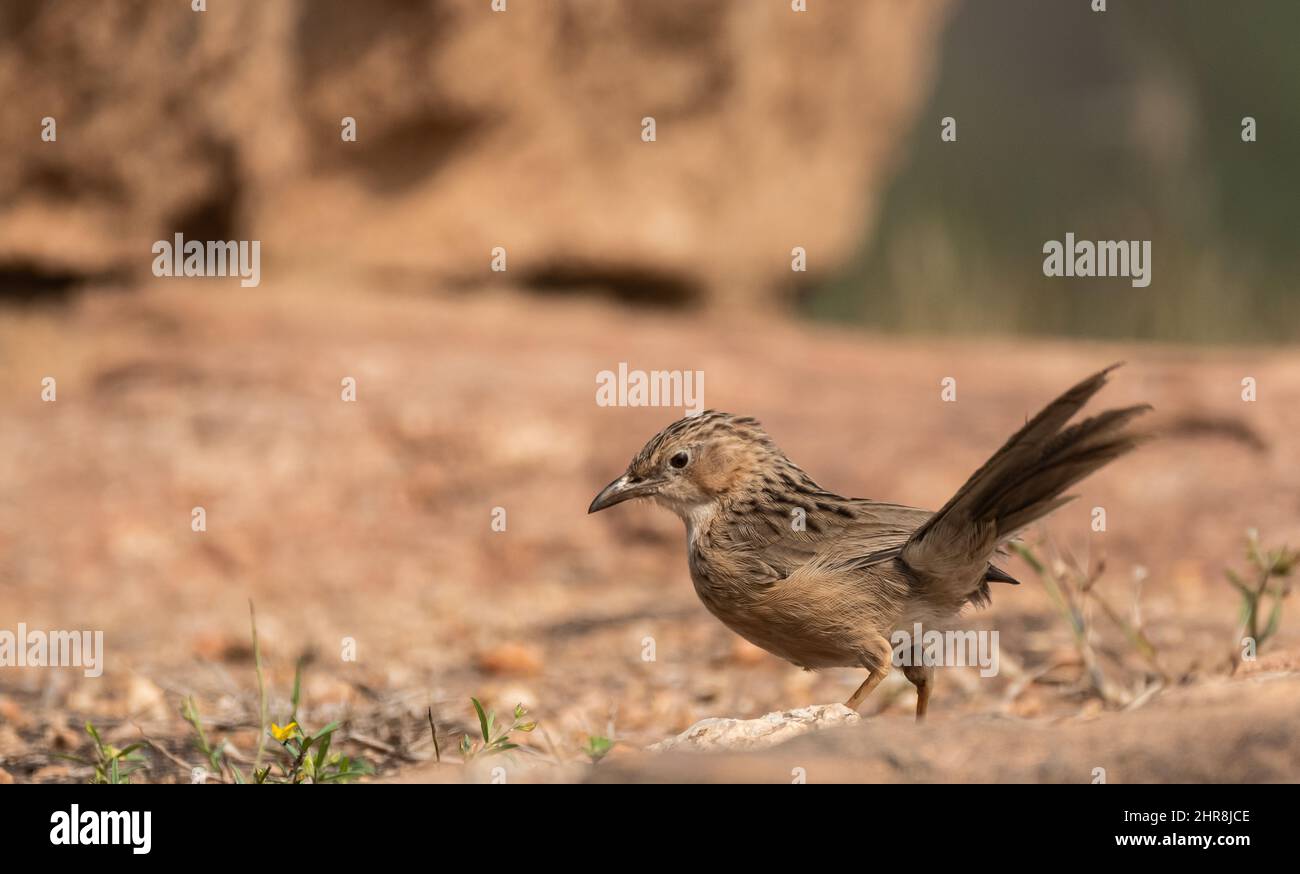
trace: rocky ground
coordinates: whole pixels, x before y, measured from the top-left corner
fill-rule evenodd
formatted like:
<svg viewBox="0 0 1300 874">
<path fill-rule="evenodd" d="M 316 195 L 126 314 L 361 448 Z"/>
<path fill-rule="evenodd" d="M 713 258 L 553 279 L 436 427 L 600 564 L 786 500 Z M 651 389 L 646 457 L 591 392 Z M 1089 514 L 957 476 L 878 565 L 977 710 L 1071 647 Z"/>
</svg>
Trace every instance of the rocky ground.
<svg viewBox="0 0 1300 874">
<path fill-rule="evenodd" d="M 88 771 L 54 755 L 88 748 L 81 724 L 90 719 L 116 744 L 148 736 L 159 744 L 138 779 L 186 782 L 197 759 L 178 711 L 182 697 L 194 694 L 211 736 L 228 738 L 233 756 L 251 758 L 259 730 L 247 602 L 255 602 L 273 719 L 286 716 L 295 663 L 304 659 L 302 722 L 310 727 L 345 719 L 343 747 L 375 763 L 379 780 L 492 779 L 491 768 L 459 766 L 457 734 L 476 729 L 470 695 L 503 714 L 520 701 L 540 723 L 513 758 L 487 759 L 514 779 L 790 781 L 801 767 L 809 780 L 1090 780 L 1099 766 L 1111 781 L 1300 779 L 1294 720 L 1300 708 L 1300 625 L 1290 610 L 1256 662 L 1232 670 L 1239 600 L 1222 579 L 1225 566 L 1244 570 L 1244 532 L 1255 527 L 1266 544 L 1300 543 L 1300 357 L 1294 350 L 1205 350 L 1037 341 L 897 339 L 768 319 L 742 320 L 487 289 L 441 294 L 404 280 L 308 274 L 264 292 L 219 282 L 179 280 L 85 293 L 60 307 L 0 310 L 0 627 L 103 629 L 107 660 L 98 680 L 74 670 L 0 668 L 0 781 L 83 780 Z M 868 702 L 859 721 L 830 708 L 777 721 L 836 725 L 771 747 L 747 742 L 762 723 L 741 723 L 724 753 L 640 752 L 708 717 L 755 720 L 769 713 L 843 701 L 861 679 L 853 671 L 801 672 L 737 640 L 698 604 L 687 577 L 680 523 L 647 505 L 587 517 L 588 500 L 675 411 L 597 407 L 595 373 L 618 366 L 704 370 L 707 405 L 758 416 L 788 453 L 829 489 L 934 508 L 1030 413 L 1080 376 L 1125 358 L 1103 403 L 1151 402 L 1160 439 L 1082 485 L 1078 500 L 1027 539 L 1039 552 L 1105 560 L 1086 610 L 1087 657 L 1036 574 L 1017 558 L 1007 565 L 1025 584 L 997 589 L 992 608 L 969 616 L 967 627 L 999 630 L 1003 665 L 995 678 L 965 668 L 942 671 L 928 725 L 913 726 L 911 686 L 895 675 Z M 1155 654 L 1138 651 L 1104 614 L 1103 604 L 1143 630 Z M 616 742 L 597 768 L 586 764 L 592 736 Z M 443 763 L 433 763 L 427 710 L 432 707 Z M 1085 663 L 1094 656 L 1108 692 L 1098 695 Z M 44 377 L 57 378 L 57 402 L 41 402 Z M 356 378 L 356 403 L 341 401 L 341 380 Z M 1242 402 L 1242 378 L 1256 379 L 1258 401 Z M 956 379 L 956 403 L 939 399 L 944 377 Z M 206 509 L 207 531 L 191 530 L 192 508 Z M 1096 506 L 1106 508 L 1107 531 L 1090 528 Z M 495 507 L 506 509 L 506 531 L 492 530 Z"/>
</svg>

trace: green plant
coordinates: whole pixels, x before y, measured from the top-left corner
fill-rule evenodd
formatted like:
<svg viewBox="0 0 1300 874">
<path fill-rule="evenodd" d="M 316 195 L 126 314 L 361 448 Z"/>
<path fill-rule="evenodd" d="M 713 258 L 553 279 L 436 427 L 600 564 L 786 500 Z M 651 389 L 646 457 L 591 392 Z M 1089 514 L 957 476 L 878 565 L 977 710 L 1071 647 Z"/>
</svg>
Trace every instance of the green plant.
<svg viewBox="0 0 1300 874">
<path fill-rule="evenodd" d="M 136 743 L 120 749 L 104 742 L 95 726 L 89 720 L 85 724 L 85 730 L 95 745 L 95 757 L 91 759 L 69 755 L 59 754 L 57 757 L 94 767 L 94 774 L 89 782 L 93 784 L 130 784 L 130 774 L 144 767 L 144 758 L 138 751 L 144 744 Z"/>
<path fill-rule="evenodd" d="M 197 705 L 192 696 L 188 696 L 182 702 L 181 715 L 191 726 L 194 730 L 196 735 L 194 742 L 195 748 L 205 756 L 212 772 L 216 774 L 221 774 L 225 762 L 224 752 L 226 748 L 223 742 L 214 747 L 210 744 L 202 726 L 200 714 Z M 232 764 L 229 770 L 235 770 Z"/>
<path fill-rule="evenodd" d="M 1246 558 L 1252 569 L 1254 579 L 1248 583 L 1231 568 L 1225 570 L 1225 577 L 1241 596 L 1239 631 L 1251 640 L 1256 654 L 1265 642 L 1276 633 L 1279 628 L 1283 601 L 1290 591 L 1289 578 L 1300 554 L 1286 546 L 1271 551 L 1261 549 L 1258 532 L 1252 529 L 1247 532 Z M 1260 621 L 1266 611 L 1268 616 L 1261 628 Z M 1271 600 L 1271 606 L 1266 609 L 1265 600 Z"/>
<path fill-rule="evenodd" d="M 1159 655 L 1141 625 L 1136 608 L 1132 619 L 1126 618 L 1096 587 L 1104 574 L 1106 564 L 1100 561 L 1084 566 L 1072 555 L 1051 546 L 1054 557 L 1050 560 L 1042 558 L 1028 546 L 1020 542 L 1013 542 L 1008 546 L 1032 568 L 1043 584 L 1050 598 L 1070 628 L 1075 647 L 1083 663 L 1089 690 L 1108 705 L 1120 707 L 1136 706 L 1170 680 L 1160 662 Z M 1091 621 L 1091 609 L 1094 605 L 1120 631 L 1126 643 L 1150 668 L 1140 676 L 1130 676 L 1131 684 L 1114 682 L 1107 674 L 1094 641 L 1095 629 Z M 1138 603 L 1142 575 L 1135 575 L 1134 605 Z M 1120 653 L 1113 657 L 1121 668 L 1126 667 Z"/>
<path fill-rule="evenodd" d="M 300 659 L 296 665 L 291 700 L 291 712 L 283 727 L 275 723 L 262 729 L 263 742 L 268 734 L 279 743 L 284 754 L 277 763 L 254 767 L 253 778 L 254 783 L 345 783 L 374 772 L 368 762 L 330 751 L 333 735 L 340 727 L 340 723 L 335 721 L 309 735 L 299 726 L 298 719 L 303 663 Z M 264 702 L 265 696 L 259 669 L 259 688 Z M 254 625 L 254 648 L 257 657 L 256 630 Z M 272 766 L 280 768 L 278 774 L 272 774 Z"/>
<path fill-rule="evenodd" d="M 255 671 L 258 685 L 259 701 L 259 724 L 260 728 L 259 739 L 254 760 L 254 772 L 258 770 L 264 755 L 267 726 L 269 720 L 267 696 L 259 642 L 256 625 L 254 602 L 250 598 L 249 603 L 250 622 Z M 297 679 L 295 682 L 295 701 L 294 708 L 296 712 Z"/>
<path fill-rule="evenodd" d="M 283 726 L 269 722 L 269 707 L 253 605 L 250 601 L 250 621 L 253 651 L 258 688 L 259 738 L 251 774 L 247 777 L 226 755 L 227 743 L 223 740 L 213 746 L 205 733 L 197 706 L 192 697 L 182 701 L 181 714 L 195 732 L 194 746 L 204 755 L 215 776 L 226 774 L 233 783 L 344 783 L 372 773 L 373 767 L 363 759 L 345 756 L 331 750 L 334 733 L 341 727 L 337 720 L 310 734 L 303 730 L 298 721 L 303 665 L 302 659 L 297 662 L 291 698 L 291 711 Z M 273 752 L 277 760 L 265 765 L 268 735 L 281 745 Z"/>
<path fill-rule="evenodd" d="M 526 721 L 527 711 L 522 704 L 517 704 L 513 712 L 513 720 L 510 726 L 498 731 L 494 711 L 485 711 L 477 698 L 470 698 L 479 721 L 481 741 L 471 741 L 469 735 L 462 735 L 459 749 L 463 759 L 467 762 L 476 757 L 506 752 L 519 748 L 519 744 L 513 742 L 509 739 L 514 731 L 531 732 L 537 727 L 536 721 Z"/>
<path fill-rule="evenodd" d="M 344 783 L 372 773 L 373 769 L 367 762 L 330 751 L 333 733 L 341 726 L 336 720 L 308 736 L 294 720 L 283 727 L 273 723 L 270 729 L 271 734 L 282 746 L 288 755 L 285 761 L 278 763 L 280 774 L 272 777 L 270 764 L 254 772 L 254 780 L 258 783 L 329 783 L 333 782 Z"/>
<path fill-rule="evenodd" d="M 582 750 L 589 758 L 593 764 L 597 764 L 601 760 L 610 752 L 613 747 L 614 743 L 611 739 L 600 736 L 588 736 L 586 743 Z"/>
</svg>

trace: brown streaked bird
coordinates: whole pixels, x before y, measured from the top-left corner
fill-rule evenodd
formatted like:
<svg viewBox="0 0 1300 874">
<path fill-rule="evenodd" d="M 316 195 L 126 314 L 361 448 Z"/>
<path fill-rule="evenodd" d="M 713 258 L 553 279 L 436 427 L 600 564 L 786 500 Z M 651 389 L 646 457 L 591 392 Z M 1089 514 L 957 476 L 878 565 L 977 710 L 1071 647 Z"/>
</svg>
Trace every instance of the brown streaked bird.
<svg viewBox="0 0 1300 874">
<path fill-rule="evenodd" d="M 710 411 L 674 422 L 650 440 L 621 475 L 594 497 L 589 514 L 634 498 L 649 498 L 675 512 L 686 524 L 689 567 L 697 594 L 710 612 L 748 641 L 802 668 L 864 667 L 869 675 L 846 703 L 855 710 L 892 668 L 891 632 L 945 622 L 968 605 L 988 604 L 991 582 L 1018 582 L 991 563 L 1000 548 L 1020 530 L 1072 499 L 1061 492 L 1135 447 L 1142 437 L 1125 428 L 1131 419 L 1151 408 L 1145 404 L 1109 410 L 1067 427 L 1067 423 L 1105 383 L 1113 365 L 1069 389 L 1016 432 L 937 512 L 837 495 L 823 489 L 777 447 L 755 419 Z M 917 719 L 925 715 L 933 685 L 933 667 L 906 666 L 903 673 L 917 687 Z M 795 524 L 796 510 L 803 510 L 802 526 Z"/>
</svg>

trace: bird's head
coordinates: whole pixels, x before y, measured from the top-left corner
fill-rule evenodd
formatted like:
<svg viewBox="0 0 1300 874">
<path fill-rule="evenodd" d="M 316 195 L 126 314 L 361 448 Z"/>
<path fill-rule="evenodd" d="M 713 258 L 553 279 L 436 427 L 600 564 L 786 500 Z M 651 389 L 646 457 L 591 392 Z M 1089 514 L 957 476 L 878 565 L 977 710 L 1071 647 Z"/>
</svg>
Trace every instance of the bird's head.
<svg viewBox="0 0 1300 874">
<path fill-rule="evenodd" d="M 634 498 L 651 498 L 686 520 L 702 509 L 761 485 L 766 471 L 784 457 L 755 419 L 708 410 L 699 415 L 678 420 L 651 438 L 632 460 L 625 472 L 602 490 L 591 503 L 588 513 L 593 513 Z"/>
</svg>

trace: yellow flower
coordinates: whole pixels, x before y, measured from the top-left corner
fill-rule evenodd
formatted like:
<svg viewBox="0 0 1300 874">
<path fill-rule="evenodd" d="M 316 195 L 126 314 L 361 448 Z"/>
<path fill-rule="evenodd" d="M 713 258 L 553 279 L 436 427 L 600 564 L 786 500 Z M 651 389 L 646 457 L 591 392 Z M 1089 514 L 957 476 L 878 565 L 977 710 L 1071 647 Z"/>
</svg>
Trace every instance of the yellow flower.
<svg viewBox="0 0 1300 874">
<path fill-rule="evenodd" d="M 293 737 L 298 730 L 298 724 L 295 722 L 291 722 L 285 726 L 281 727 L 273 722 L 271 726 L 271 733 L 277 741 L 283 743 Z"/>
</svg>

